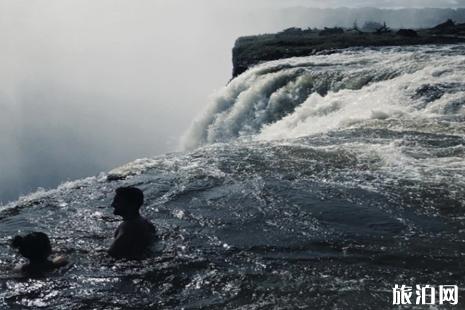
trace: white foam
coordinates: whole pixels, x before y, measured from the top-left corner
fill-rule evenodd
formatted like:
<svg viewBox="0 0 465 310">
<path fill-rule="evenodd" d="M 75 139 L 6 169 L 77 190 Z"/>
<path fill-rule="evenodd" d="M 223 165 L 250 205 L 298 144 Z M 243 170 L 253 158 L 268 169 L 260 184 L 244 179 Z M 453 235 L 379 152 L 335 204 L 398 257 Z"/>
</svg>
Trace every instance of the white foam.
<svg viewBox="0 0 465 310">
<path fill-rule="evenodd" d="M 464 100 L 465 92 L 447 93 L 442 97 L 425 105 L 415 92 L 424 85 L 449 85 L 456 84 L 465 85 L 462 78 L 465 74 L 465 46 L 423 47 L 388 48 L 347 51 L 330 55 L 311 56 L 274 61 L 254 67 L 235 79 L 227 86 L 212 97 L 211 102 L 205 113 L 196 121 L 184 137 L 183 146 L 188 149 L 204 144 L 229 141 L 237 138 L 250 137 L 267 140 L 299 137 L 349 127 L 369 119 L 415 118 L 424 123 L 426 119 L 434 122 L 435 117 L 451 112 L 464 115 L 463 105 L 456 110 L 449 108 L 453 101 Z"/>
</svg>

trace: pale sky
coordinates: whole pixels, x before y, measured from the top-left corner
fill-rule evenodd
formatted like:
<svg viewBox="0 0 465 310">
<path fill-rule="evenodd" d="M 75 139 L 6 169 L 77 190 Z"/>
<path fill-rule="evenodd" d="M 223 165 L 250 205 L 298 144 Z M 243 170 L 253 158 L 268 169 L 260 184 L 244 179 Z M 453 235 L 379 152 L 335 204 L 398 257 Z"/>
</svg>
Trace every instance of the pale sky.
<svg viewBox="0 0 465 310">
<path fill-rule="evenodd" d="M 465 0 L 269 0 L 269 2 L 278 3 L 285 6 L 298 5 L 314 7 L 366 7 L 389 8 L 399 8 L 412 7 L 421 8 L 425 7 L 442 8 L 450 8 L 465 7 Z"/>
</svg>

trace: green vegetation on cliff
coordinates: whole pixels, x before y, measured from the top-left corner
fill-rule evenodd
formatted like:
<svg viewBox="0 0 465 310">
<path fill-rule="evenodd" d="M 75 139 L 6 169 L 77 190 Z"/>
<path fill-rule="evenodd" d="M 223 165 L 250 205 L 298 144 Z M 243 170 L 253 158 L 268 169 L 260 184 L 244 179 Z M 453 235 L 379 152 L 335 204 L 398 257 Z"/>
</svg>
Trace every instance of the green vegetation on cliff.
<svg viewBox="0 0 465 310">
<path fill-rule="evenodd" d="M 299 28 L 289 28 L 279 33 L 242 37 L 237 40 L 233 49 L 233 77 L 237 76 L 253 66 L 262 62 L 286 58 L 312 55 L 324 53 L 330 53 L 338 49 L 353 47 L 418 45 L 433 44 L 452 44 L 465 42 L 465 24 L 456 24 L 450 20 L 430 29 L 415 30 L 409 29 L 401 29 L 397 31 L 393 31 L 384 25 L 374 32 L 363 32 L 354 25 L 353 29 L 331 28 L 326 28 L 322 30 L 314 29 L 303 30 Z"/>
</svg>

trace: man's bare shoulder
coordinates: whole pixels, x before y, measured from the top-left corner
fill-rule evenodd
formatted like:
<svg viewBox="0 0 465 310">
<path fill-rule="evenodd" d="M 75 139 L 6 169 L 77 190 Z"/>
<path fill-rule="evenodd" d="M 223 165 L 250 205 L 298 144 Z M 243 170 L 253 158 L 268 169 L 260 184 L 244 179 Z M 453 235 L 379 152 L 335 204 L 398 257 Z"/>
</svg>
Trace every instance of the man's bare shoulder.
<svg viewBox="0 0 465 310">
<path fill-rule="evenodd" d="M 154 231 L 156 230 L 155 226 L 151 221 L 147 219 L 142 217 L 142 221 L 143 220 L 145 225 L 151 229 L 155 230 Z"/>
<path fill-rule="evenodd" d="M 121 234 L 136 232 L 140 232 L 142 230 L 147 231 L 147 230 L 155 232 L 156 231 L 155 227 L 152 222 L 151 222 L 147 219 L 143 217 L 139 217 L 139 218 L 131 220 L 123 221 L 116 230 Z"/>
</svg>

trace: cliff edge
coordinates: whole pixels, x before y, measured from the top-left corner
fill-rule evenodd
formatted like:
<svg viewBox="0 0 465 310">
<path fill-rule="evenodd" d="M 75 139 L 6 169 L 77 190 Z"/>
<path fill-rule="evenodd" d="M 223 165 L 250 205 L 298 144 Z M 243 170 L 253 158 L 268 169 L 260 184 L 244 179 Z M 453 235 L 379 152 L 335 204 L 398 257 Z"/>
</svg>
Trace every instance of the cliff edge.
<svg viewBox="0 0 465 310">
<path fill-rule="evenodd" d="M 241 37 L 236 40 L 232 53 L 233 59 L 233 77 L 238 76 L 249 68 L 257 64 L 268 61 L 286 58 L 331 53 L 336 50 L 352 47 L 421 45 L 432 44 L 453 44 L 465 42 L 465 24 L 456 24 L 451 19 L 430 29 L 401 29 L 394 31 L 384 25 L 373 32 L 364 32 L 356 28 L 348 29 L 339 28 L 311 29 L 303 30 L 299 28 L 290 28 L 278 33 Z"/>
</svg>

